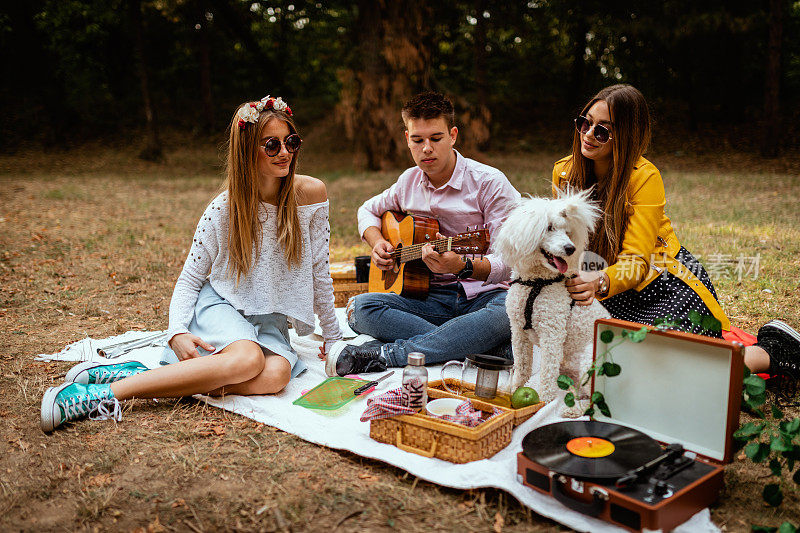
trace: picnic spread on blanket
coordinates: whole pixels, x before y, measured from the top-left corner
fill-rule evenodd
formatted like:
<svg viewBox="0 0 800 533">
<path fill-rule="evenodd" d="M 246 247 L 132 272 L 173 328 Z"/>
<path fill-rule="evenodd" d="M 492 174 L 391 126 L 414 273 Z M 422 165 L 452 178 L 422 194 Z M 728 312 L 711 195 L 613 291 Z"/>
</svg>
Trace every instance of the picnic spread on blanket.
<svg viewBox="0 0 800 533">
<path fill-rule="evenodd" d="M 716 499 L 722 487 L 723 467 L 732 457 L 732 433 L 737 426 L 742 375 L 742 344 L 678 332 L 654 332 L 645 341 L 614 353 L 629 372 L 611 380 L 598 377 L 593 386 L 603 391 L 614 409 L 614 418 L 601 416 L 595 421 L 564 421 L 560 416 L 561 402 L 539 403 L 516 409 L 508 404 L 502 388 L 487 392 L 480 389 L 479 369 L 442 380 L 442 366 L 427 366 L 426 406 L 421 409 L 404 406 L 402 377 L 395 372 L 346 377 L 327 377 L 313 361 L 320 342 L 312 337 L 300 337 L 292 330 L 291 343 L 310 367 L 278 394 L 263 396 L 196 397 L 208 403 L 287 431 L 312 442 L 390 463 L 431 482 L 456 488 L 494 487 L 507 491 L 531 509 L 575 529 L 587 531 L 643 530 L 716 531 L 706 507 Z M 49 360 L 122 360 L 134 357 L 152 367 L 160 366 L 164 335 L 157 332 L 132 332 L 107 340 L 84 339 L 56 354 L 39 356 Z M 598 335 L 604 331 L 634 331 L 639 325 L 610 319 L 597 322 Z M 624 402 L 626 395 L 639 392 L 647 387 L 646 402 Z M 653 372 L 669 373 L 669 378 L 655 383 L 640 377 Z M 688 421 L 686 401 L 682 397 L 693 399 L 694 416 Z M 675 394 L 669 385 L 679 383 L 684 394 Z M 713 382 L 701 381 L 695 375 L 714 376 Z M 681 361 L 680 365 L 664 365 L 666 360 Z M 446 402 L 441 413 L 434 402 Z M 343 322 L 342 308 L 336 313 Z"/>
</svg>

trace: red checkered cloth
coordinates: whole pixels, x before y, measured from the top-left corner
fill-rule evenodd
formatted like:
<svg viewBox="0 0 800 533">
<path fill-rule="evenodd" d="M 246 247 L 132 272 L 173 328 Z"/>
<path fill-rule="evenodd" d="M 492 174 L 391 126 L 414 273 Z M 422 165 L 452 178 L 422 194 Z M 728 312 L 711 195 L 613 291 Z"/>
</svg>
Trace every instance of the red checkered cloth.
<svg viewBox="0 0 800 533">
<path fill-rule="evenodd" d="M 366 409 L 359 419 L 363 422 L 407 414 L 415 414 L 417 410 L 402 405 L 402 388 L 398 388 L 386 392 L 376 397 L 368 399 Z M 455 415 L 445 415 L 435 417 L 469 427 L 474 427 L 502 413 L 500 409 L 494 408 L 492 415 L 484 419 L 481 411 L 474 409 L 469 401 L 465 401 L 457 407 Z"/>
<path fill-rule="evenodd" d="M 380 395 L 367 400 L 367 407 L 359 420 L 363 422 L 407 414 L 412 414 L 418 412 L 418 410 L 407 407 L 403 405 L 401 393 L 402 393 L 402 386 L 388 391 Z"/>
<path fill-rule="evenodd" d="M 475 427 L 488 420 L 489 420 L 502 413 L 501 409 L 493 408 L 493 414 L 487 418 L 483 418 L 483 412 L 473 408 L 471 402 L 466 400 L 456 408 L 456 415 L 444 415 L 440 416 L 430 415 L 445 420 L 469 427 Z"/>
</svg>

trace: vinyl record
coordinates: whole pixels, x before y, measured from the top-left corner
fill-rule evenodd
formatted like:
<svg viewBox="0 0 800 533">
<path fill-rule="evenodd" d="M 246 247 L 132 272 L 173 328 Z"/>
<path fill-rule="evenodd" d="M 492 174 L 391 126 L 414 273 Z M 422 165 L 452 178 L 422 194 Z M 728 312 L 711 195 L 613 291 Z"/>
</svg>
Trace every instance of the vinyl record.
<svg viewBox="0 0 800 533">
<path fill-rule="evenodd" d="M 522 443 L 524 455 L 533 461 L 555 472 L 575 478 L 613 480 L 657 457 L 664 452 L 658 442 L 641 432 L 621 425 L 595 421 L 568 421 L 550 424 L 533 430 L 525 436 Z"/>
</svg>

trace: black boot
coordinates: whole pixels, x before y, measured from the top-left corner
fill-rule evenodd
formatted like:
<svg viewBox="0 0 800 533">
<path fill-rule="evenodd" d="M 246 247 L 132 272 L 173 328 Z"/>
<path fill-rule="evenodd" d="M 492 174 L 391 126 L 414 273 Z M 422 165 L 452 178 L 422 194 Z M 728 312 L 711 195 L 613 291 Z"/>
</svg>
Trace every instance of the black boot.
<svg viewBox="0 0 800 533">
<path fill-rule="evenodd" d="M 772 320 L 760 328 L 758 332 L 756 346 L 762 347 L 770 357 L 770 373 L 776 374 L 782 371 L 800 377 L 800 334 L 781 320 Z"/>
<path fill-rule="evenodd" d="M 338 341 L 331 349 L 326 361 L 326 374 L 344 376 L 350 374 L 356 374 L 368 372 L 379 372 L 387 369 L 387 361 L 382 352 L 383 343 L 371 337 L 364 335 L 349 341 Z"/>
<path fill-rule="evenodd" d="M 758 334 L 758 340 L 755 345 L 764 349 L 770 357 L 770 364 L 768 372 L 774 377 L 770 381 L 774 387 L 777 405 L 784 407 L 798 405 L 797 396 L 800 379 L 800 334 L 781 320 L 772 320 L 760 328 Z"/>
</svg>

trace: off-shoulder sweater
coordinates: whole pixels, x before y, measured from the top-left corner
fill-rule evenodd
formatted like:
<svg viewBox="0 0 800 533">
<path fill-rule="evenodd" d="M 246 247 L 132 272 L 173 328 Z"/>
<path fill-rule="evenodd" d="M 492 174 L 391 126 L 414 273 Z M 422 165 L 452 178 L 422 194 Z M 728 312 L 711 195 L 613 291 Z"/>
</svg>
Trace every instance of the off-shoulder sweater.
<svg viewBox="0 0 800 533">
<path fill-rule="evenodd" d="M 306 335 L 313 331 L 316 313 L 326 340 L 340 339 L 342 335 L 334 311 L 333 286 L 329 271 L 329 243 L 330 233 L 328 201 L 298 206 L 298 215 L 302 238 L 302 251 L 299 263 L 288 268 L 282 245 L 277 241 L 277 207 L 263 201 L 259 206 L 259 219 L 262 230 L 261 247 L 247 276 L 242 277 L 237 285 L 234 277 L 228 270 L 230 259 L 228 248 L 229 216 L 228 192 L 223 192 L 209 204 L 198 224 L 186 262 L 176 283 L 170 305 L 167 339 L 172 339 L 175 335 L 188 332 L 199 292 L 207 279 L 216 292 L 244 315 L 279 313 L 286 315 L 299 335 Z"/>
</svg>

